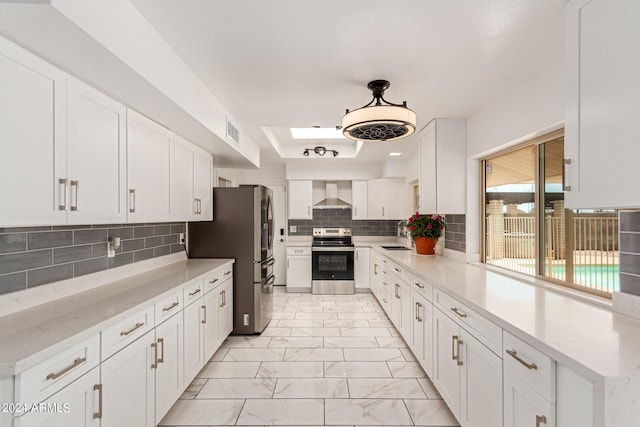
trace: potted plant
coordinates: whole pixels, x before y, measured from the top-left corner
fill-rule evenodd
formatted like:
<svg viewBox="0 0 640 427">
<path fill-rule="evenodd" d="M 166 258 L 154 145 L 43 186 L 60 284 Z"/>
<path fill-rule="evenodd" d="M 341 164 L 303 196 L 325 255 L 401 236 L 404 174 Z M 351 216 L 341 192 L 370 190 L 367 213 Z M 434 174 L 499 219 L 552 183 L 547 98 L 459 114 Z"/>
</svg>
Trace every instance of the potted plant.
<svg viewBox="0 0 640 427">
<path fill-rule="evenodd" d="M 408 219 L 407 228 L 414 242 L 417 254 L 435 254 L 435 246 L 444 228 L 444 217 L 440 215 L 421 215 L 417 212 Z"/>
</svg>

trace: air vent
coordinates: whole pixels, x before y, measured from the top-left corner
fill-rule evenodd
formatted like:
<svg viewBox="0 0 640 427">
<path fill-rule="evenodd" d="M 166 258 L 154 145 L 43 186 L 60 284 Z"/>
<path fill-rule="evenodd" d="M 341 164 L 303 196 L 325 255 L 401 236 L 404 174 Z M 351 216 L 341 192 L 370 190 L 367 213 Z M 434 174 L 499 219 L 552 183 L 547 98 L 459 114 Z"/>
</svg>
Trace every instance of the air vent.
<svg viewBox="0 0 640 427">
<path fill-rule="evenodd" d="M 240 142 L 239 139 L 239 130 L 230 122 L 228 118 L 227 119 L 227 124 L 226 129 L 227 137 L 229 138 L 237 144 L 241 143 Z"/>
</svg>

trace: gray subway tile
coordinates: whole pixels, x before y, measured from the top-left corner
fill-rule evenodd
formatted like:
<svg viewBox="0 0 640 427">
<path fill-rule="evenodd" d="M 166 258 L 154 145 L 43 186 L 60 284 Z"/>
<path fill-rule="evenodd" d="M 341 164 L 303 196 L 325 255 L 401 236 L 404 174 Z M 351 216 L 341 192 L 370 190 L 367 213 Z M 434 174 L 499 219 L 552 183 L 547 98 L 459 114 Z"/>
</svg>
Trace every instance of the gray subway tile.
<svg viewBox="0 0 640 427">
<path fill-rule="evenodd" d="M 172 245 L 171 246 L 171 253 L 174 253 L 184 251 L 185 249 L 184 245 L 176 244 Z"/>
<path fill-rule="evenodd" d="M 636 233 L 620 232 L 620 251 L 623 252 L 636 253 L 640 253 L 640 233 Z"/>
<path fill-rule="evenodd" d="M 5 233 L 10 233 L 31 232 L 50 231 L 52 230 L 52 226 L 35 226 L 33 227 L 12 227 L 0 228 L 0 233 L 4 234 Z"/>
<path fill-rule="evenodd" d="M 53 260 L 54 264 L 59 264 L 86 259 L 92 258 L 92 245 L 82 245 L 80 246 L 74 246 L 62 248 L 58 248 L 54 249 L 53 254 Z"/>
<path fill-rule="evenodd" d="M 26 289 L 26 272 L 21 272 L 19 273 L 14 273 L 10 274 L 0 275 L 0 294 L 4 294 L 17 291 Z"/>
<path fill-rule="evenodd" d="M 31 270 L 27 272 L 27 285 L 29 288 L 49 283 L 72 278 L 74 271 L 74 267 L 72 263 L 57 265 L 49 267 Z"/>
<path fill-rule="evenodd" d="M 92 243 L 107 242 L 108 234 L 108 229 L 89 229 L 87 230 L 78 230 L 74 231 L 74 245 Z"/>
<path fill-rule="evenodd" d="M 633 274 L 640 275 L 640 254 L 635 254 L 619 253 L 619 268 L 620 272 L 629 273 Z"/>
<path fill-rule="evenodd" d="M 74 276 L 76 277 L 92 273 L 103 270 L 107 269 L 107 257 L 102 257 L 83 261 L 79 261 L 74 263 Z"/>
<path fill-rule="evenodd" d="M 134 257 L 133 252 L 127 252 L 129 253 L 118 254 L 113 258 L 109 258 L 108 261 L 108 268 L 112 268 L 117 267 L 124 265 L 129 264 L 134 262 Z"/>
<path fill-rule="evenodd" d="M 623 273 L 620 273 L 620 288 L 621 292 L 623 292 L 635 295 L 640 296 L 640 276 L 631 275 Z"/>
<path fill-rule="evenodd" d="M 148 237 L 144 239 L 145 241 L 145 248 L 150 248 L 160 246 L 162 245 L 162 236 L 157 236 L 155 237 Z"/>
<path fill-rule="evenodd" d="M 620 231 L 633 231 L 640 232 L 640 211 L 621 211 L 619 214 L 619 223 Z"/>
<path fill-rule="evenodd" d="M 48 249 L 46 250 L 42 250 L 0 255 L 0 274 L 15 272 L 52 265 L 52 250 Z"/>
<path fill-rule="evenodd" d="M 153 256 L 156 257 L 162 256 L 170 254 L 171 250 L 171 246 L 169 245 L 165 246 L 162 246 L 154 248 Z"/>
<path fill-rule="evenodd" d="M 134 237 L 137 238 L 153 236 L 154 234 L 154 227 L 152 226 L 143 226 L 141 227 L 135 227 L 134 230 Z"/>
<path fill-rule="evenodd" d="M 0 234 L 0 253 L 8 253 L 15 252 L 26 251 L 26 233 L 12 233 L 10 234 Z"/>
<path fill-rule="evenodd" d="M 169 234 L 171 235 L 166 235 L 162 237 L 162 244 L 164 245 L 168 245 L 178 243 L 178 235 L 176 234 Z"/>
<path fill-rule="evenodd" d="M 139 250 L 144 248 L 144 238 L 138 238 L 140 239 L 126 240 L 121 242 L 122 253 L 123 252 L 128 252 L 136 250 Z"/>
<path fill-rule="evenodd" d="M 179 223 L 181 224 L 171 224 L 171 234 L 182 233 L 186 232 L 186 227 L 184 223 Z"/>
<path fill-rule="evenodd" d="M 143 260 L 153 258 L 153 249 L 143 249 L 145 250 L 141 250 L 133 252 L 134 258 L 134 262 L 142 261 Z"/>
<path fill-rule="evenodd" d="M 98 243 L 92 245 L 92 252 L 93 252 L 92 256 L 95 258 L 100 257 L 107 256 L 107 243 Z"/>
<path fill-rule="evenodd" d="M 108 237 L 112 238 L 115 237 L 119 237 L 122 239 L 130 239 L 134 237 L 134 231 L 133 227 L 126 227 L 122 228 L 110 228 L 108 231 Z"/>
<path fill-rule="evenodd" d="M 73 244 L 73 231 L 67 230 L 63 231 L 58 231 L 42 232 L 30 233 L 27 235 L 28 249 L 31 250 L 52 248 L 56 247 L 69 246 Z"/>
<path fill-rule="evenodd" d="M 155 236 L 159 236 L 166 235 L 171 233 L 171 226 L 169 225 L 155 225 L 154 228 L 153 233 Z"/>
</svg>

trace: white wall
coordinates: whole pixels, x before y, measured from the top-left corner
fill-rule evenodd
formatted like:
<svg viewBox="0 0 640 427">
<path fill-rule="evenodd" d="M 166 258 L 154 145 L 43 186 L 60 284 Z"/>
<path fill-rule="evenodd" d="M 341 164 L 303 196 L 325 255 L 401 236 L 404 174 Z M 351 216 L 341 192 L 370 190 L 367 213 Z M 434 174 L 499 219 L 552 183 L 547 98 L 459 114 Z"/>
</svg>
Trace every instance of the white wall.
<svg viewBox="0 0 640 427">
<path fill-rule="evenodd" d="M 379 163 L 373 163 L 359 164 L 349 159 L 303 159 L 299 160 L 288 160 L 286 167 L 286 180 L 298 180 L 343 180 L 372 179 L 382 177 L 382 165 Z"/>
<path fill-rule="evenodd" d="M 467 118 L 467 199 L 466 234 L 467 260 L 478 261 L 480 251 L 480 219 L 481 212 L 479 159 L 492 153 L 562 127 L 564 122 L 565 94 L 565 68 L 562 60 L 539 67 L 540 71 L 536 79 L 523 82 L 518 89 L 506 93 Z"/>
<path fill-rule="evenodd" d="M 217 178 L 221 177 L 232 181 L 232 185 L 236 186 L 243 184 L 286 184 L 285 169 L 285 164 L 265 164 L 263 163 L 259 169 L 244 169 L 218 168 L 214 169 L 214 178 L 216 181 L 215 186 L 217 183 Z"/>
</svg>

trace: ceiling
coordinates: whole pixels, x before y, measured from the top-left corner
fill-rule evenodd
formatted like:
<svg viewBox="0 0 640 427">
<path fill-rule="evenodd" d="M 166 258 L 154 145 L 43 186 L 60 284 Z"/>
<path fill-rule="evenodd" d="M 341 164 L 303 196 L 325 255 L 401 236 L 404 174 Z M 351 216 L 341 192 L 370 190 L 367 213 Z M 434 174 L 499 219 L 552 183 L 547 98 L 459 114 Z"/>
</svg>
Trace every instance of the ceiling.
<svg viewBox="0 0 640 427">
<path fill-rule="evenodd" d="M 384 78 L 392 83 L 384 97 L 395 104 L 404 101 L 417 113 L 419 130 L 434 117 L 467 117 L 495 99 L 527 83 L 540 69 L 564 59 L 564 0 L 349 0 L 245 0 L 223 1 L 201 0 L 131 0 L 134 4 L 241 125 L 261 147 L 262 162 L 283 162 L 266 135 L 278 135 L 278 143 L 302 155 L 303 148 L 321 145 L 346 152 L 352 149 L 348 140 L 293 141 L 282 128 L 339 125 L 346 108 L 358 108 L 370 101 L 372 95 L 365 85 L 371 80 Z M 354 162 L 386 161 L 389 151 L 402 151 L 404 159 L 416 152 L 416 134 L 406 139 L 388 143 L 364 143 Z"/>
</svg>

